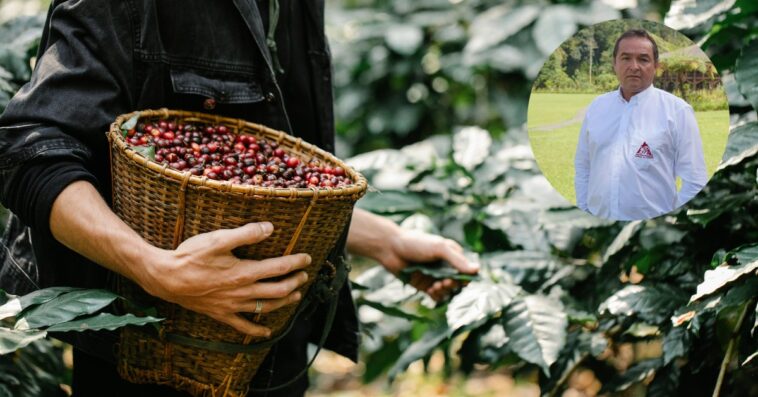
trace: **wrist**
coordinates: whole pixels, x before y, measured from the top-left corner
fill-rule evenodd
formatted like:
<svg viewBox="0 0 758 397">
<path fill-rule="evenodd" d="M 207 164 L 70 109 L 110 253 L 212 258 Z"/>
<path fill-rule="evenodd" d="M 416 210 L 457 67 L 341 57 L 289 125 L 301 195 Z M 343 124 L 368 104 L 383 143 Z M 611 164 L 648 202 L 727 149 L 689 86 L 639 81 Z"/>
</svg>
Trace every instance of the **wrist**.
<svg viewBox="0 0 758 397">
<path fill-rule="evenodd" d="M 348 236 L 347 247 L 351 253 L 370 258 L 383 263 L 392 257 L 393 247 L 397 240 L 398 236 L 402 231 L 400 227 L 390 220 L 362 210 L 356 210 L 351 221 L 350 232 Z"/>
<path fill-rule="evenodd" d="M 147 292 L 152 295 L 159 295 L 159 282 L 161 275 L 172 274 L 167 270 L 167 264 L 173 263 L 172 258 L 173 251 L 159 248 L 152 245 L 140 237 L 139 242 L 131 252 L 131 256 L 121 268 L 123 275 L 137 283 Z"/>
</svg>

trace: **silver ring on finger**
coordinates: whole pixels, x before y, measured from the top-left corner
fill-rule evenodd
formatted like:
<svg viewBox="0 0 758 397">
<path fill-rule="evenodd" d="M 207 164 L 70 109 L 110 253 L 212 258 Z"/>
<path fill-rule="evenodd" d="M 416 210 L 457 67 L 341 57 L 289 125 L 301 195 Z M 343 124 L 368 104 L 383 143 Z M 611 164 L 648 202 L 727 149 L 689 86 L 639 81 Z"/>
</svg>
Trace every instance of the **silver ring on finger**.
<svg viewBox="0 0 758 397">
<path fill-rule="evenodd" d="M 254 314 L 256 314 L 260 315 L 262 312 L 263 307 L 263 303 L 262 300 L 258 299 L 256 299 L 256 306 L 254 312 Z"/>
</svg>

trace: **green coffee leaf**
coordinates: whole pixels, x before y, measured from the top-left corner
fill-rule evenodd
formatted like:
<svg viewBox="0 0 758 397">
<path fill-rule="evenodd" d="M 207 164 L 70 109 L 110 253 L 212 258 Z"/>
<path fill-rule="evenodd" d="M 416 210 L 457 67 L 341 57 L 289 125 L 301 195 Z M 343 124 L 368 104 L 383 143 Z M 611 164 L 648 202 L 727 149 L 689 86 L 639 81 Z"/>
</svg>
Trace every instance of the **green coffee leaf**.
<svg viewBox="0 0 758 397">
<path fill-rule="evenodd" d="M 365 369 L 362 376 L 362 381 L 366 384 L 370 383 L 375 380 L 394 364 L 397 358 L 400 357 L 403 351 L 400 347 L 400 342 L 399 338 L 385 341 L 378 350 L 362 355 L 362 361 L 365 365 Z"/>
<path fill-rule="evenodd" d="M 469 126 L 461 129 L 455 133 L 453 140 L 453 158 L 455 162 L 467 170 L 471 171 L 486 160 L 489 154 L 492 143 L 492 139 L 489 132 L 479 127 L 473 126 Z"/>
<path fill-rule="evenodd" d="M 46 331 L 33 330 L 29 331 L 23 330 L 16 330 L 0 327 L 0 355 L 11 353 L 26 346 L 36 340 L 43 339 L 47 335 Z"/>
<path fill-rule="evenodd" d="M 508 251 L 486 255 L 482 257 L 483 262 L 487 264 L 487 267 L 493 269 L 497 268 L 502 269 L 511 275 L 514 283 L 528 290 L 536 290 L 557 271 L 562 265 L 554 256 L 540 251 Z"/>
<path fill-rule="evenodd" d="M 356 204 L 356 206 L 365 210 L 376 213 L 385 214 L 412 212 L 421 211 L 424 207 L 423 202 L 419 196 L 410 192 L 390 191 L 382 192 L 369 192 L 360 200 Z"/>
<path fill-rule="evenodd" d="M 643 229 L 640 233 L 639 238 L 639 242 L 643 249 L 650 250 L 656 247 L 672 245 L 680 242 L 686 233 L 670 225 L 661 225 L 656 227 Z"/>
<path fill-rule="evenodd" d="M 727 10 L 734 4 L 735 0 L 700 0 L 696 1 L 684 0 L 675 0 L 671 3 L 671 7 L 664 20 L 664 24 L 669 27 L 679 30 L 693 28 L 708 21 L 712 18 L 722 13 Z"/>
<path fill-rule="evenodd" d="M 132 149 L 137 153 L 146 158 L 150 160 L 154 160 L 155 158 L 155 146 L 151 145 L 146 145 L 144 146 L 131 146 L 131 150 Z"/>
<path fill-rule="evenodd" d="M 436 279 L 450 279 L 462 281 L 472 281 L 480 279 L 478 275 L 464 274 L 445 261 L 433 262 L 435 263 L 413 265 L 403 269 L 400 275 L 403 280 L 407 282 L 413 273 L 417 272 Z"/>
<path fill-rule="evenodd" d="M 656 358 L 639 362 L 639 363 L 628 369 L 624 373 L 617 376 L 612 379 L 604 385 L 600 392 L 601 394 L 611 392 L 619 392 L 627 389 L 634 384 L 642 381 L 656 372 L 656 370 L 662 366 L 662 358 Z"/>
<path fill-rule="evenodd" d="M 711 267 L 716 267 L 725 262 L 727 252 L 723 249 L 718 249 L 714 254 L 711 260 Z"/>
<path fill-rule="evenodd" d="M 521 358 L 542 368 L 543 372 L 549 376 L 550 372 L 549 368 L 557 359 L 566 342 L 566 329 L 568 322 L 566 315 L 560 302 L 548 297 L 539 295 L 530 295 L 522 298 L 518 298 L 512 302 L 505 315 L 505 330 L 510 339 L 509 345 L 512 351 L 518 354 Z"/>
<path fill-rule="evenodd" d="M 451 301 L 448 306 L 446 314 L 448 327 L 453 331 L 465 326 L 479 321 L 496 314 L 505 310 L 516 295 L 520 292 L 520 288 L 516 285 L 504 283 L 498 283 L 486 280 L 472 282 L 461 290 Z"/>
<path fill-rule="evenodd" d="M 753 199 L 755 193 L 751 192 L 729 194 L 714 201 L 712 206 L 704 208 L 689 208 L 686 213 L 688 218 L 695 223 L 706 227 L 713 221 L 718 219 L 722 215 L 731 213 L 735 210 L 742 207 L 746 203 Z"/>
<path fill-rule="evenodd" d="M 630 244 L 634 243 L 633 238 L 641 228 L 642 224 L 640 221 L 632 221 L 625 225 L 613 241 L 606 251 L 603 257 L 603 262 L 607 262 L 612 257 Z"/>
<path fill-rule="evenodd" d="M 721 265 L 715 269 L 706 271 L 704 281 L 698 285 L 696 293 L 691 297 L 690 302 L 693 302 L 720 290 L 720 289 L 742 277 L 749 274 L 754 276 L 758 268 L 758 260 L 743 265 L 735 266 Z"/>
<path fill-rule="evenodd" d="M 529 5 L 514 7 L 504 4 L 503 5 L 495 6 L 480 14 L 471 22 L 471 27 L 469 32 L 471 36 L 464 49 L 464 56 L 469 56 L 488 49 L 495 46 L 515 34 L 528 25 L 540 14 L 541 7 L 534 5 Z"/>
<path fill-rule="evenodd" d="M 398 53 L 404 55 L 411 55 L 415 53 L 423 42 L 423 32 L 418 26 L 410 24 L 397 24 L 395 25 L 389 26 L 385 34 L 385 40 L 389 48 Z"/>
<path fill-rule="evenodd" d="M 122 132 L 126 133 L 127 131 L 135 128 L 140 116 L 139 112 L 137 114 L 129 119 L 121 125 Z"/>
<path fill-rule="evenodd" d="M 666 365 L 655 372 L 655 376 L 647 391 L 646 397 L 669 397 L 677 394 L 681 376 L 681 367 L 675 364 Z"/>
<path fill-rule="evenodd" d="M 94 316 L 57 324 L 51 326 L 45 331 L 52 332 L 85 331 L 92 330 L 113 330 L 128 325 L 144 325 L 149 323 L 158 322 L 164 319 L 152 317 L 139 317 L 129 314 L 119 316 L 108 313 L 101 313 Z"/>
<path fill-rule="evenodd" d="M 357 305 L 365 305 L 373 308 L 380 311 L 385 314 L 390 316 L 402 318 L 412 321 L 428 322 L 430 320 L 424 317 L 407 312 L 395 306 L 389 306 L 381 303 L 368 300 L 364 299 L 357 300 Z"/>
<path fill-rule="evenodd" d="M 673 286 L 660 284 L 661 285 L 628 285 L 615 293 L 599 306 L 599 312 L 602 314 L 610 314 L 614 316 L 635 316 L 651 324 L 659 324 L 668 320 L 673 311 L 682 304 L 686 302 L 686 297 Z"/>
<path fill-rule="evenodd" d="M 579 330 L 574 330 L 569 332 L 566 338 L 566 342 L 556 362 L 551 365 L 551 374 L 549 378 L 544 377 L 540 377 L 540 385 L 544 396 L 549 390 L 553 390 L 558 386 L 562 379 L 566 379 L 583 360 L 588 356 L 597 356 L 607 349 L 608 343 L 604 336 L 600 333 L 590 333 Z"/>
<path fill-rule="evenodd" d="M 741 366 L 744 366 L 749 363 L 758 356 L 758 351 L 756 351 L 746 358 L 741 364 Z"/>
<path fill-rule="evenodd" d="M 743 161 L 746 157 L 737 157 L 746 153 L 750 157 L 755 156 L 755 151 L 758 146 L 758 121 L 752 121 L 741 125 L 731 130 L 728 136 L 727 143 L 722 159 L 722 163 L 717 170 L 718 171 L 734 163 L 731 159 L 736 158 Z"/>
<path fill-rule="evenodd" d="M 752 105 L 754 109 L 758 110 L 758 39 L 754 39 L 747 46 L 743 48 L 740 57 L 737 59 L 735 67 L 735 77 L 741 93 L 745 96 Z"/>
<path fill-rule="evenodd" d="M 576 32 L 577 28 L 576 23 L 571 12 L 571 7 L 564 5 L 557 5 L 547 8 L 541 13 L 532 31 L 533 38 L 537 46 L 543 54 L 549 55 L 555 51 L 562 42 L 569 38 Z"/>
<path fill-rule="evenodd" d="M 747 244 L 734 249 L 728 253 L 725 258 L 725 262 L 731 265 L 742 264 L 746 264 L 758 260 L 758 244 Z"/>
<path fill-rule="evenodd" d="M 410 364 L 429 355 L 444 341 L 448 338 L 449 330 L 444 327 L 439 327 L 427 331 L 423 334 L 422 338 L 412 343 L 409 347 L 404 350 L 402 355 L 396 360 L 394 365 L 390 369 L 388 373 L 389 382 L 392 382 L 396 376 L 407 369 Z"/>
<path fill-rule="evenodd" d="M 67 287 L 52 287 L 38 290 L 23 296 L 15 296 L 10 299 L 0 307 L 0 319 L 16 316 L 24 310 L 32 306 L 42 304 L 55 298 L 64 293 L 79 290 L 79 288 Z"/>
<path fill-rule="evenodd" d="M 67 293 L 31 309 L 20 316 L 15 326 L 18 330 L 39 328 L 70 321 L 82 315 L 91 314 L 105 307 L 115 300 L 119 296 L 111 292 L 104 290 L 91 289 L 89 290 L 78 290 Z"/>
<path fill-rule="evenodd" d="M 687 330 L 683 327 L 673 327 L 665 336 L 663 342 L 663 364 L 667 365 L 677 358 L 685 355 L 689 349 L 691 341 Z"/>
</svg>

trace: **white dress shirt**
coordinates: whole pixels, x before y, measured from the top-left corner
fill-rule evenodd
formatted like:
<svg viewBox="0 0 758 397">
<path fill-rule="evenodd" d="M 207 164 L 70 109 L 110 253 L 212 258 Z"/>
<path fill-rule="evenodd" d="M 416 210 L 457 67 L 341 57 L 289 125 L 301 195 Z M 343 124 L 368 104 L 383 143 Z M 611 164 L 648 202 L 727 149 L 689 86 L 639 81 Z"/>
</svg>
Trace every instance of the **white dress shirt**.
<svg viewBox="0 0 758 397">
<path fill-rule="evenodd" d="M 626 101 L 618 90 L 601 95 L 594 100 L 589 107 L 582 125 L 575 158 L 575 188 L 578 207 L 596 216 L 616 220 L 632 220 L 652 218 L 669 212 L 687 202 L 698 193 L 708 181 L 700 135 L 692 107 L 682 99 L 651 86 Z M 676 177 L 682 178 L 681 190 L 677 196 Z"/>
</svg>

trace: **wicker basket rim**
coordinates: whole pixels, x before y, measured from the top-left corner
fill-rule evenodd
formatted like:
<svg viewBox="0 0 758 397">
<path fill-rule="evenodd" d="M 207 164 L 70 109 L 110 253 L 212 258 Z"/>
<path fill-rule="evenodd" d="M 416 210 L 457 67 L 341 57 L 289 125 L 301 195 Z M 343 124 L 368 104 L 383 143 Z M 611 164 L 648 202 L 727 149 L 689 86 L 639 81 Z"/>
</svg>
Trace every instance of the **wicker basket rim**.
<svg viewBox="0 0 758 397">
<path fill-rule="evenodd" d="M 368 183 L 364 176 L 359 173 L 332 154 L 304 141 L 300 138 L 295 138 L 285 132 L 272 129 L 263 125 L 244 120 L 209 114 L 163 108 L 155 110 L 150 109 L 131 112 L 118 116 L 111 125 L 108 134 L 109 139 L 131 160 L 141 164 L 165 177 L 181 182 L 188 180 L 188 184 L 240 194 L 295 198 L 316 196 L 322 198 L 327 197 L 361 195 L 366 191 Z M 209 123 L 235 126 L 237 130 L 250 129 L 268 138 L 274 139 L 280 144 L 286 140 L 294 150 L 303 152 L 308 151 L 337 166 L 342 167 L 354 183 L 345 187 L 335 188 L 278 188 L 236 184 L 226 181 L 211 180 L 204 176 L 195 176 L 187 172 L 181 172 L 170 168 L 166 165 L 155 162 L 134 151 L 126 142 L 121 133 L 121 124 L 135 116 L 144 117 L 161 117 L 166 119 L 171 117 L 190 118 L 196 118 Z"/>
</svg>

